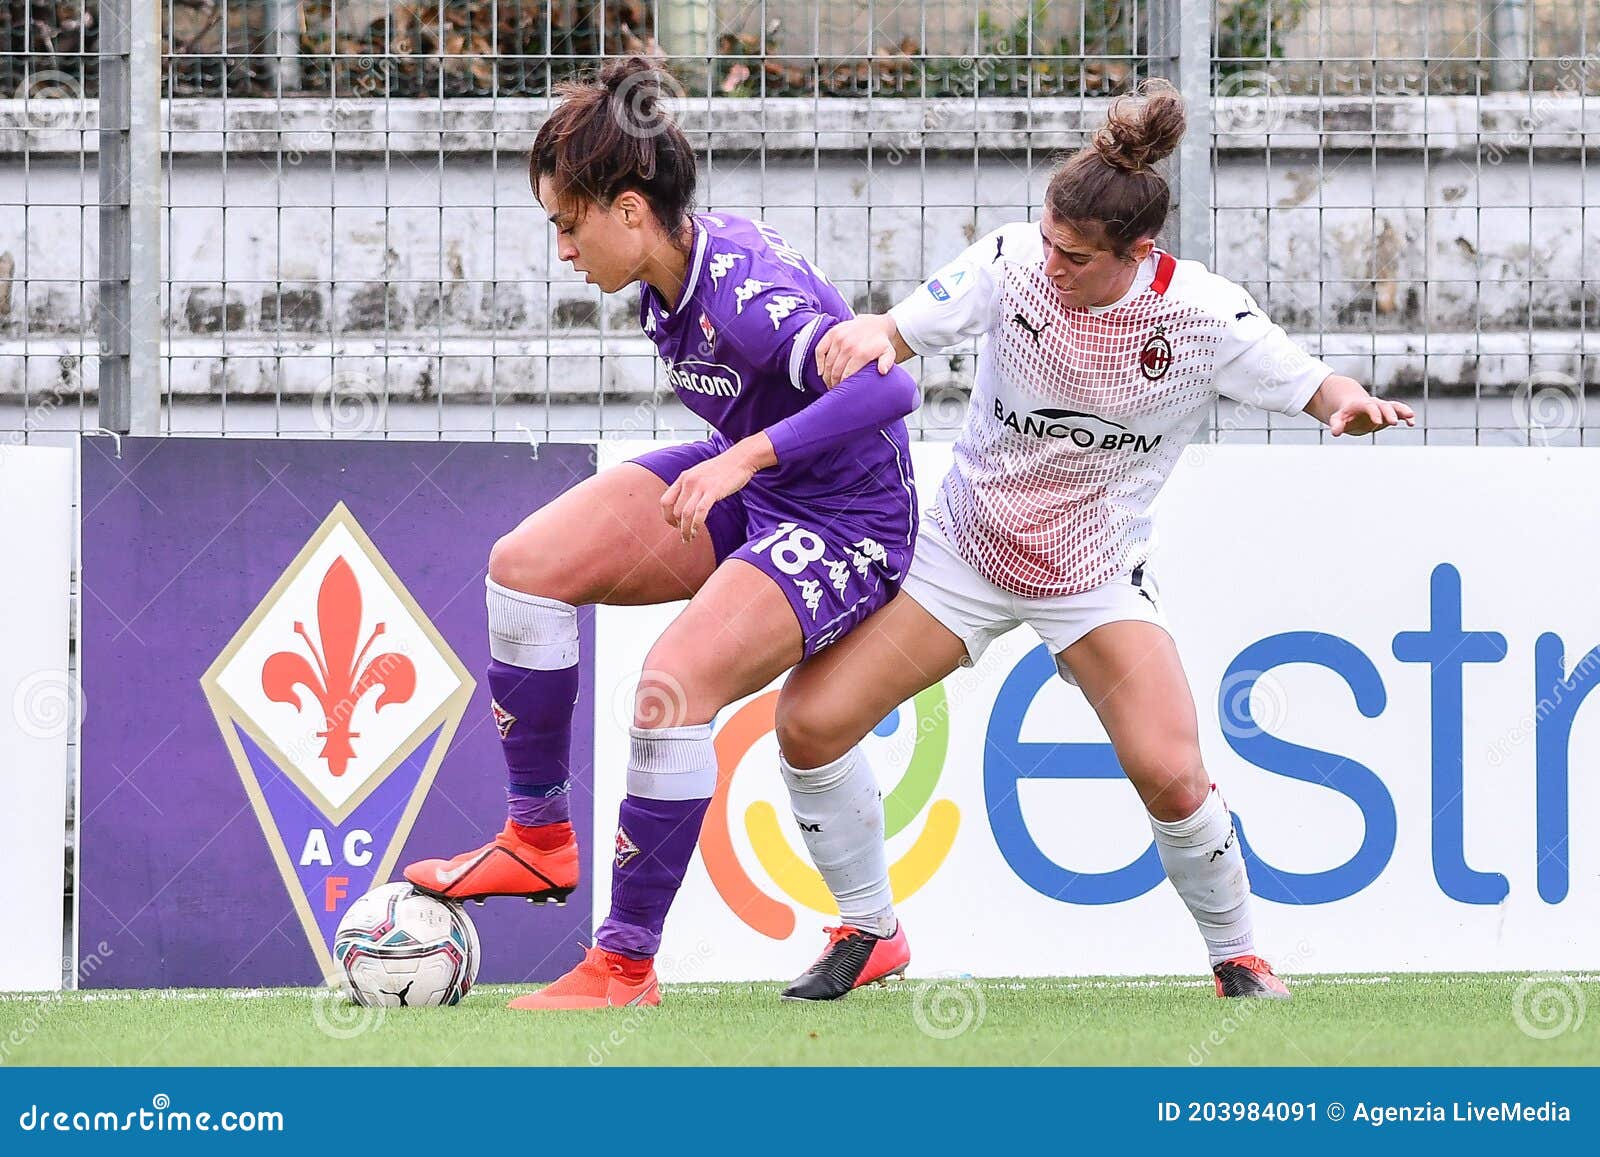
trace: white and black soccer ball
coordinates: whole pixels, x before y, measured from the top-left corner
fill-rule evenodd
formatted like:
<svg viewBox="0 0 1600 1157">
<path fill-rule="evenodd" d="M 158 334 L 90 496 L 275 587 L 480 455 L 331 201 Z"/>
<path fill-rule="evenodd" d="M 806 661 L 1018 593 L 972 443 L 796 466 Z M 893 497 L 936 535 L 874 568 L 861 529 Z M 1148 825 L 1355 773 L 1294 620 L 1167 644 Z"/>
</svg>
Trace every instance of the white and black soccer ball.
<svg viewBox="0 0 1600 1157">
<path fill-rule="evenodd" d="M 436 1006 L 457 1004 L 472 989 L 482 956 L 477 932 L 462 906 L 419 893 L 408 882 L 383 884 L 356 900 L 342 917 L 335 936 L 334 953 L 342 971 L 346 995 L 363 1006 Z"/>
</svg>

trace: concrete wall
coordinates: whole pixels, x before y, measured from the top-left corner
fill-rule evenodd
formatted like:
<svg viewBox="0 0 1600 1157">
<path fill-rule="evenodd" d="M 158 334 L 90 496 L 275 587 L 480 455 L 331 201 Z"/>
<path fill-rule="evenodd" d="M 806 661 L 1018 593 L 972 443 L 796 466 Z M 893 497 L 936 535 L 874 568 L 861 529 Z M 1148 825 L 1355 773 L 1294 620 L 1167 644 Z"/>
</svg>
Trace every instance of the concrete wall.
<svg viewBox="0 0 1600 1157">
<path fill-rule="evenodd" d="M 661 388 L 651 346 L 633 324 L 632 294 L 604 301 L 554 261 L 551 232 L 527 190 L 523 154 L 545 112 L 545 102 L 326 102 L 172 101 L 166 270 L 171 290 L 161 305 L 170 361 L 169 389 L 180 397 L 294 397 L 374 381 L 393 398 L 477 400 L 636 398 Z M 1511 392 L 1535 370 L 1600 381 L 1600 211 L 1600 176 L 1583 155 L 1600 129 L 1600 104 L 1558 94 L 1546 98 L 1219 101 L 1215 145 L 1215 268 L 1249 287 L 1273 316 L 1340 367 L 1393 392 Z M 1053 157 L 1104 115 L 1100 102 L 718 101 L 686 108 L 681 117 L 704 152 L 702 205 L 765 216 L 815 259 L 861 308 L 882 308 L 985 229 L 1036 213 Z M 96 174 L 92 122 L 84 132 L 0 130 L 0 252 L 0 395 L 93 389 Z"/>
</svg>

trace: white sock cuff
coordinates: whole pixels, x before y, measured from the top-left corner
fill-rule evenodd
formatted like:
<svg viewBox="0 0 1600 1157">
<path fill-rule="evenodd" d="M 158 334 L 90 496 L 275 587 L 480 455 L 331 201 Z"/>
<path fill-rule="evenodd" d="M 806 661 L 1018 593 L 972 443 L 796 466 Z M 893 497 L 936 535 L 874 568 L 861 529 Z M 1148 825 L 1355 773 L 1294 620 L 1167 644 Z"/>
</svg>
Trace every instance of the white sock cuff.
<svg viewBox="0 0 1600 1157">
<path fill-rule="evenodd" d="M 631 747 L 627 773 L 627 790 L 630 795 L 657 800 L 693 800 L 710 798 L 716 790 L 717 766 L 711 723 L 697 725 L 652 729 L 630 727 Z"/>
<path fill-rule="evenodd" d="M 804 794 L 817 794 L 831 790 L 848 779 L 866 759 L 862 750 L 858 744 L 836 760 L 815 768 L 803 769 L 795 767 L 780 752 L 780 770 L 786 785 L 793 791 Z"/>
<path fill-rule="evenodd" d="M 1196 811 L 1187 817 L 1174 821 L 1163 821 L 1151 816 L 1150 821 L 1157 840 L 1172 847 L 1187 847 L 1214 841 L 1220 832 L 1225 832 L 1231 823 L 1230 814 L 1214 784 L 1208 791 L 1205 800 Z"/>
<path fill-rule="evenodd" d="M 579 640 L 576 608 L 566 603 L 513 590 L 486 578 L 486 594 L 491 656 L 498 661 L 531 670 L 559 670 L 575 665 L 579 659 Z"/>
</svg>

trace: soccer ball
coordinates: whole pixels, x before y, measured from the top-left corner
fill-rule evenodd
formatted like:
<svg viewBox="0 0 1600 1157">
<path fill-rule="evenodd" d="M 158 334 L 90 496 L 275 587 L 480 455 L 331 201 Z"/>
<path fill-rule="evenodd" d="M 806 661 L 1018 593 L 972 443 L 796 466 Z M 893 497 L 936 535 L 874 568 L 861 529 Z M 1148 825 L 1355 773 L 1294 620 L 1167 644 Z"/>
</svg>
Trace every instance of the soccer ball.
<svg viewBox="0 0 1600 1157">
<path fill-rule="evenodd" d="M 363 1006 L 433 1006 L 457 1004 L 470 990 L 477 976 L 481 955 L 478 933 L 462 907 L 419 893 L 407 882 L 380 885 L 355 901 L 341 919 L 335 936 L 334 953 L 342 969 L 346 995 Z"/>
</svg>

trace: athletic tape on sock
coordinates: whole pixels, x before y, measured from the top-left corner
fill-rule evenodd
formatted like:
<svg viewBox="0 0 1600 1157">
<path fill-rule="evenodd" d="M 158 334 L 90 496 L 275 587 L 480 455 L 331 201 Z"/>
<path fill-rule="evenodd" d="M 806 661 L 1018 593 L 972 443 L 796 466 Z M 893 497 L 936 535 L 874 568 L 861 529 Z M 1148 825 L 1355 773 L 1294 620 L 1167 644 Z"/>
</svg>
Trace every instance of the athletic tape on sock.
<svg viewBox="0 0 1600 1157">
<path fill-rule="evenodd" d="M 576 608 L 566 603 L 506 588 L 490 578 L 485 581 L 491 656 L 501 662 L 532 670 L 559 670 L 575 665 L 579 659 L 579 640 Z"/>
<path fill-rule="evenodd" d="M 630 727 L 631 745 L 627 774 L 627 794 L 647 799 L 664 800 L 708 799 L 716 792 L 717 764 L 711 724 L 706 724 L 654 729 Z"/>
</svg>

